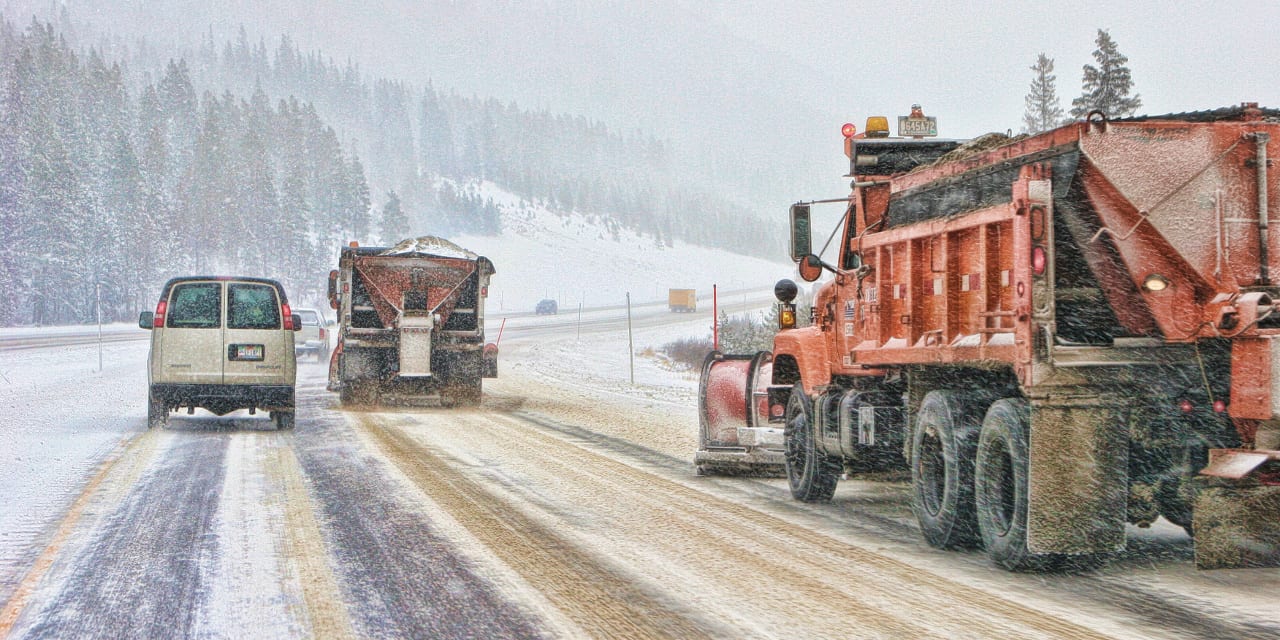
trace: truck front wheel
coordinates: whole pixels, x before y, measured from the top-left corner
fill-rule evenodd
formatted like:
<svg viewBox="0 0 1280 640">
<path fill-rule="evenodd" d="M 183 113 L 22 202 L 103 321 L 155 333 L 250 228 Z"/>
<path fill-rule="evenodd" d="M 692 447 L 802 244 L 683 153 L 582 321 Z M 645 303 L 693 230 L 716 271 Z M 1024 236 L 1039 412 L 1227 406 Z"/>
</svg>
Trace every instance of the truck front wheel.
<svg viewBox="0 0 1280 640">
<path fill-rule="evenodd" d="M 824 502 L 830 500 L 834 493 L 841 471 L 841 461 L 818 452 L 811 422 L 812 402 L 805 394 L 802 385 L 797 383 L 792 391 L 786 408 L 784 433 L 785 447 L 785 465 L 791 491 L 794 498 L 806 502 Z"/>
<path fill-rule="evenodd" d="M 950 390 L 934 390 L 925 395 L 916 417 L 911 452 L 912 505 L 927 543 L 939 549 L 971 548 L 977 545 L 979 538 L 974 510 L 974 460 L 981 414 L 977 408 L 985 408 L 977 394 Z"/>
</svg>

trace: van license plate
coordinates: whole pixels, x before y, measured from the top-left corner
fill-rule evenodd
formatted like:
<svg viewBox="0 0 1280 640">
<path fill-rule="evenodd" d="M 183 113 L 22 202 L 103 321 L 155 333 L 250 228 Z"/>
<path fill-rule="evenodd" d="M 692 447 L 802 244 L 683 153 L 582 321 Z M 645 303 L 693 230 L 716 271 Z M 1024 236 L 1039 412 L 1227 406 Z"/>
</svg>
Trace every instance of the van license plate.
<svg viewBox="0 0 1280 640">
<path fill-rule="evenodd" d="M 234 344 L 229 346 L 229 359 L 233 361 L 262 361 L 264 358 L 264 346 L 260 344 Z"/>
</svg>

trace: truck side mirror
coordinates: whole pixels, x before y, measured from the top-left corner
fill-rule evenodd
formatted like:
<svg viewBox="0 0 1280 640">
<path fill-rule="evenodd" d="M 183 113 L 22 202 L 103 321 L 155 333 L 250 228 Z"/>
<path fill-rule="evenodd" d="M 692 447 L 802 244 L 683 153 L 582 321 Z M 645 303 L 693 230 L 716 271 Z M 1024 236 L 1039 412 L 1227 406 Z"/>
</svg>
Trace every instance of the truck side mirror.
<svg viewBox="0 0 1280 640">
<path fill-rule="evenodd" d="M 339 307 L 337 297 L 337 286 L 338 270 L 330 270 L 328 278 L 328 297 L 331 307 L 336 310 Z"/>
<path fill-rule="evenodd" d="M 798 262 L 811 253 L 811 238 L 810 205 L 797 203 L 792 205 L 790 209 L 790 254 L 793 261 Z"/>
<path fill-rule="evenodd" d="M 814 282 L 820 278 L 823 268 L 823 263 L 817 255 L 811 254 L 807 254 L 798 261 L 798 267 L 799 275 L 805 282 Z"/>
<path fill-rule="evenodd" d="M 295 333 L 301 330 L 302 326 L 301 316 L 296 314 L 292 314 L 292 329 Z"/>
<path fill-rule="evenodd" d="M 138 324 L 140 328 L 151 330 L 153 328 L 154 320 L 154 313 L 149 311 L 145 311 L 140 313 Z"/>
</svg>

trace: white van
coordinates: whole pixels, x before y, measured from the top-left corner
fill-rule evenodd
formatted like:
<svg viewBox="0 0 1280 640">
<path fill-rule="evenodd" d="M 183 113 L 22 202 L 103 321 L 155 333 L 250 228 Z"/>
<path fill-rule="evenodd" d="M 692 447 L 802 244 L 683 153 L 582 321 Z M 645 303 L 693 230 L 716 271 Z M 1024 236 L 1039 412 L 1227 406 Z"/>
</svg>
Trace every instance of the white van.
<svg viewBox="0 0 1280 640">
<path fill-rule="evenodd" d="M 300 328 L 299 318 L 291 312 L 283 287 L 275 280 L 247 277 L 201 276 L 172 278 L 164 286 L 155 312 L 141 312 L 138 326 L 152 331 L 149 361 L 149 428 L 165 426 L 170 411 L 183 407 L 202 408 L 220 416 L 239 409 L 268 410 L 278 429 L 292 429 L 294 422 L 296 364 L 293 333 Z"/>
<path fill-rule="evenodd" d="M 301 329 L 294 334 L 295 342 L 295 353 L 300 356 L 306 354 L 314 356 L 317 362 L 327 363 L 330 354 L 329 335 L 333 322 L 325 317 L 321 310 L 308 308 L 293 309 L 294 314 L 301 318 Z"/>
</svg>

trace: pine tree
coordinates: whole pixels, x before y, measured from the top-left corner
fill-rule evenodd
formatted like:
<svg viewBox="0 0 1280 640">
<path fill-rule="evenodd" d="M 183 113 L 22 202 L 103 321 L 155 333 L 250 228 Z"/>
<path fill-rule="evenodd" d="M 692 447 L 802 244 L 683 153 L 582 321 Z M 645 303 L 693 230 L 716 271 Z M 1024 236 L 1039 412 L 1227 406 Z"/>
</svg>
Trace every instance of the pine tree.
<svg viewBox="0 0 1280 640">
<path fill-rule="evenodd" d="M 457 173 L 454 152 L 453 133 L 448 114 L 441 105 L 437 95 L 429 83 L 424 92 L 420 113 L 420 156 L 422 166 L 426 171 L 449 177 L 455 177 Z"/>
<path fill-rule="evenodd" d="M 410 226 L 408 218 L 402 208 L 400 199 L 394 190 L 387 193 L 387 200 L 382 209 L 381 231 L 382 241 L 390 246 L 409 236 L 408 235 Z"/>
<path fill-rule="evenodd" d="M 351 208 L 349 212 L 351 233 L 358 238 L 367 238 L 372 230 L 371 220 L 372 204 L 369 185 L 366 180 L 363 166 L 357 154 L 353 150 L 347 172 L 347 180 L 342 186 L 347 192 Z"/>
<path fill-rule="evenodd" d="M 1054 69 L 1054 60 L 1040 53 L 1035 64 L 1030 68 L 1035 74 L 1028 93 L 1024 100 L 1025 105 L 1024 120 L 1024 133 L 1033 134 L 1054 128 L 1062 123 L 1064 114 L 1056 94 L 1056 77 L 1053 73 Z"/>
<path fill-rule="evenodd" d="M 1132 116 L 1142 104 L 1139 94 L 1129 95 L 1132 85 L 1130 70 L 1126 65 L 1128 58 L 1119 52 L 1115 43 L 1106 30 L 1099 29 L 1096 41 L 1097 49 L 1092 53 L 1099 66 L 1085 65 L 1083 69 L 1082 95 L 1072 101 L 1071 117 L 1079 119 L 1083 118 L 1096 109 L 1111 118 Z"/>
</svg>

